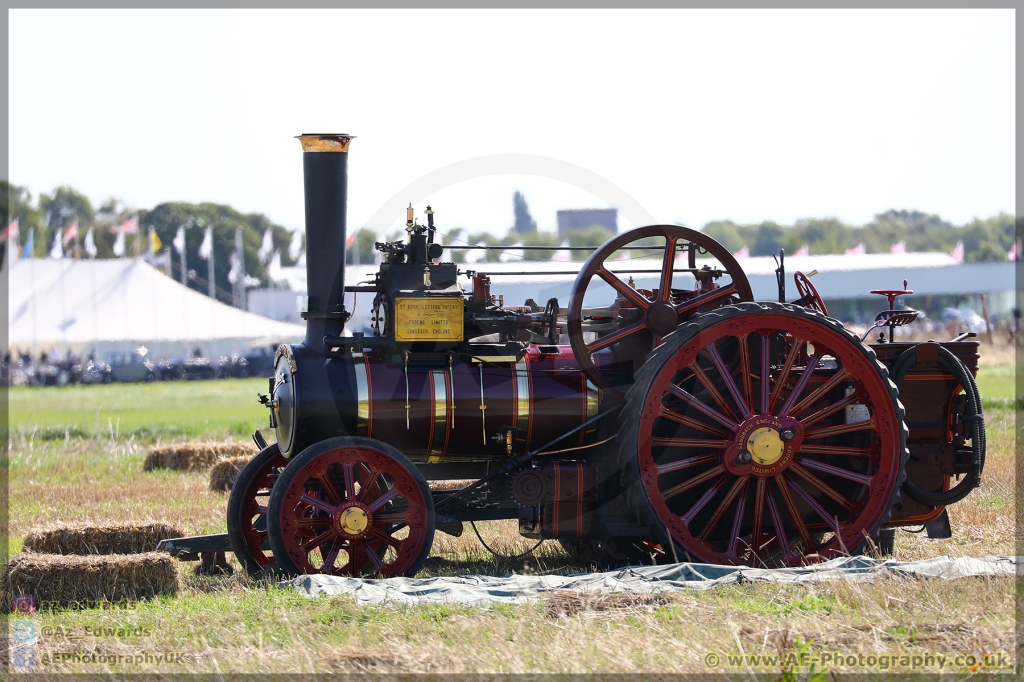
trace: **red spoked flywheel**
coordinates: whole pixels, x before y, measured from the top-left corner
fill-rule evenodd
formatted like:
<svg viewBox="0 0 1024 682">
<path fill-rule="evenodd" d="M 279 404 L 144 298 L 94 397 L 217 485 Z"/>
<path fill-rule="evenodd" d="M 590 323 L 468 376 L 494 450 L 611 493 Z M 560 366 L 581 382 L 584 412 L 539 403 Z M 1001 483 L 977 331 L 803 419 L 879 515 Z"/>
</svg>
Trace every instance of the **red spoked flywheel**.
<svg viewBox="0 0 1024 682">
<path fill-rule="evenodd" d="M 754 566 L 795 565 L 855 552 L 888 519 L 904 475 L 907 432 L 895 388 L 870 349 L 834 321 L 798 306 L 752 303 L 720 308 L 683 327 L 650 357 L 629 395 L 627 433 L 620 458 L 634 457 L 643 499 L 660 525 L 690 557 L 706 562 Z"/>
<path fill-rule="evenodd" d="M 358 437 L 340 437 L 326 440 L 309 447 L 289 462 L 271 493 L 268 514 L 269 539 L 279 566 L 293 574 L 322 573 L 355 577 L 379 577 L 412 576 L 420 569 L 430 548 L 435 528 L 433 502 L 426 480 L 412 462 L 395 448 L 374 439 Z"/>
</svg>

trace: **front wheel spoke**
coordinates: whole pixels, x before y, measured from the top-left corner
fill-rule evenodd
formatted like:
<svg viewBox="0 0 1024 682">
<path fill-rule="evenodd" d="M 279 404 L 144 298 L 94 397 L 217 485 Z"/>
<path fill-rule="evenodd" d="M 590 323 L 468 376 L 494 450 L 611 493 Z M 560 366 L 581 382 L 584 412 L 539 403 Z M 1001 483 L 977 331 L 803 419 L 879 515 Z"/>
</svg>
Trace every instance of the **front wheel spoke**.
<svg viewBox="0 0 1024 682">
<path fill-rule="evenodd" d="M 792 368 L 798 356 L 803 343 L 801 340 L 794 338 L 785 362 L 779 374 L 769 402 L 769 414 L 774 414 L 774 408 L 788 379 Z"/>
<path fill-rule="evenodd" d="M 702 413 L 726 427 L 731 431 L 735 431 L 739 427 L 736 423 L 712 408 L 706 405 L 691 394 L 683 389 L 670 383 L 667 390 Z"/>
<path fill-rule="evenodd" d="M 723 474 L 724 470 L 724 466 L 720 464 L 690 479 L 667 490 L 663 494 L 663 500 L 667 500 L 693 487 Z"/>
<path fill-rule="evenodd" d="M 849 500 L 805 469 L 798 462 L 793 462 L 790 467 L 793 472 L 797 474 L 813 486 L 842 506 L 848 511 L 852 508 L 852 504 Z"/>
<path fill-rule="evenodd" d="M 320 482 L 328 499 L 332 504 L 336 505 L 341 502 L 341 498 L 335 488 L 326 471 L 322 471 L 321 473 L 317 474 L 317 478 Z"/>
<path fill-rule="evenodd" d="M 596 274 L 602 278 L 620 294 L 643 311 L 647 310 L 651 302 L 611 272 L 601 265 L 598 269 Z"/>
<path fill-rule="evenodd" d="M 856 402 L 857 398 L 856 394 L 851 394 L 829 405 L 814 413 L 806 419 L 801 420 L 805 429 L 809 426 L 833 414 L 851 404 Z"/>
<path fill-rule="evenodd" d="M 384 514 L 374 516 L 374 521 L 381 523 L 404 523 L 408 521 L 408 514 L 401 511 L 400 513 Z"/>
<path fill-rule="evenodd" d="M 371 535 L 376 538 L 385 542 L 396 549 L 400 547 L 401 541 L 375 528 L 371 531 Z"/>
<path fill-rule="evenodd" d="M 717 461 L 719 456 L 717 453 L 711 453 L 688 458 L 662 465 L 655 465 L 659 477 L 662 475 L 701 464 Z"/>
<path fill-rule="evenodd" d="M 747 334 L 736 338 L 739 344 L 739 355 L 738 362 L 740 374 L 742 379 L 743 395 L 745 403 L 748 409 L 745 415 L 749 416 L 749 410 L 753 409 L 753 393 L 751 368 L 749 365 L 750 360 Z"/>
<path fill-rule="evenodd" d="M 770 388 L 770 336 L 765 335 L 761 337 L 761 372 L 760 376 L 761 410 L 761 414 L 769 414 Z"/>
<path fill-rule="evenodd" d="M 302 496 L 301 500 L 309 505 L 326 513 L 332 514 L 336 511 L 336 507 L 307 493 Z"/>
<path fill-rule="evenodd" d="M 775 503 L 772 496 L 768 493 L 766 500 L 771 521 L 776 533 L 776 538 L 784 557 L 788 559 L 793 556 L 789 544 L 777 505 Z"/>
<path fill-rule="evenodd" d="M 673 306 L 680 317 L 693 312 L 700 308 L 732 295 L 736 293 L 736 289 L 733 283 L 728 285 L 697 296 L 682 303 Z"/>
<path fill-rule="evenodd" d="M 810 547 L 812 543 L 810 534 L 803 520 L 802 515 L 793 498 L 787 482 L 784 476 L 780 476 L 775 479 L 778 486 L 780 493 L 794 523 L 796 524 L 798 532 L 806 547 Z"/>
<path fill-rule="evenodd" d="M 724 448 L 728 445 L 728 441 L 722 440 L 710 440 L 679 438 L 652 438 L 651 445 L 669 447 L 698 448 Z"/>
<path fill-rule="evenodd" d="M 728 508 L 739 493 L 745 489 L 749 476 L 742 476 L 737 478 L 733 485 L 713 513 L 698 539 L 705 542 L 710 534 L 718 524 Z"/>
<path fill-rule="evenodd" d="M 814 404 L 849 376 L 848 372 L 843 370 L 831 377 L 791 409 L 792 416 L 797 416 Z"/>
<path fill-rule="evenodd" d="M 355 480 L 354 463 L 349 462 L 343 464 L 345 481 L 345 500 L 352 500 L 355 496 Z"/>
<path fill-rule="evenodd" d="M 801 375 L 797 382 L 777 414 L 777 416 L 787 416 L 792 405 L 803 392 L 817 365 L 820 357 L 816 355 L 810 358 Z"/>
<path fill-rule="evenodd" d="M 384 567 L 384 563 L 378 554 L 375 548 L 371 547 L 368 543 L 363 543 L 363 549 L 368 559 L 375 565 L 375 573 L 379 572 Z"/>
<path fill-rule="evenodd" d="M 843 424 L 827 427 L 804 433 L 803 439 L 805 440 L 821 438 L 849 433 L 865 430 L 876 430 L 874 418 L 869 419 L 869 420 L 847 424 Z"/>
<path fill-rule="evenodd" d="M 766 483 L 766 479 L 758 477 L 756 485 L 752 524 L 752 536 L 751 540 L 753 549 L 755 553 L 760 551 L 760 545 L 761 531 L 763 523 L 763 517 L 765 501 Z"/>
<path fill-rule="evenodd" d="M 870 487 L 873 477 L 871 476 L 849 471 L 845 469 L 803 457 L 797 456 L 794 460 L 807 469 L 812 469 L 826 473 Z"/>
<path fill-rule="evenodd" d="M 341 548 L 342 540 L 340 537 L 336 537 L 332 543 L 329 551 L 325 558 L 320 572 L 327 573 L 331 573 L 334 568 L 334 564 L 337 558 Z"/>
<path fill-rule="evenodd" d="M 295 525 L 300 527 L 305 526 L 317 526 L 328 525 L 331 523 L 331 519 L 327 517 L 320 517 L 318 518 L 305 518 L 294 521 Z"/>
<path fill-rule="evenodd" d="M 369 511 L 372 513 L 383 507 L 388 502 L 398 496 L 399 492 L 397 488 L 393 487 L 378 499 L 368 506 Z"/>
<path fill-rule="evenodd" d="M 729 556 L 736 557 L 736 546 L 740 536 L 745 509 L 747 494 L 745 488 L 743 493 L 739 496 L 731 530 L 727 552 Z"/>
<path fill-rule="evenodd" d="M 585 346 L 588 353 L 592 354 L 617 343 L 645 329 L 645 322 L 641 321 L 629 325 L 606 335 Z"/>
<path fill-rule="evenodd" d="M 307 554 L 320 546 L 330 539 L 336 537 L 336 535 L 333 530 L 329 530 L 320 534 L 309 540 L 302 548 Z"/>
<path fill-rule="evenodd" d="M 740 393 L 739 389 L 734 381 L 723 360 L 716 346 L 712 343 L 705 348 L 704 350 L 714 365 L 727 389 L 741 413 L 742 418 L 745 419 L 751 416 L 751 412 L 744 397 Z M 741 361 L 741 372 L 745 371 Z"/>
<path fill-rule="evenodd" d="M 370 476 L 365 485 L 362 486 L 357 498 L 358 501 L 365 503 L 366 498 L 370 495 L 373 488 L 382 474 L 378 469 L 371 469 Z"/>
<path fill-rule="evenodd" d="M 725 436 L 724 432 L 710 425 L 696 420 L 669 409 L 662 406 L 660 414 L 658 416 L 712 435 Z"/>
<path fill-rule="evenodd" d="M 866 457 L 870 456 L 870 448 L 858 448 L 842 446 L 829 446 L 809 445 L 805 443 L 800 445 L 799 454 L 811 454 L 826 455 L 847 456 Z"/>
<path fill-rule="evenodd" d="M 687 527 L 700 512 L 718 493 L 724 485 L 725 481 L 724 475 L 716 484 L 712 486 L 703 494 L 686 514 L 680 517 Z"/>
<path fill-rule="evenodd" d="M 663 260 L 663 272 L 660 284 L 659 299 L 662 302 L 669 302 L 671 298 L 671 288 L 673 281 L 674 263 L 677 247 L 677 242 L 675 238 L 671 237 L 666 237 L 666 245 Z"/>
<path fill-rule="evenodd" d="M 794 480 L 789 483 L 792 487 L 821 519 L 838 535 L 839 533 L 838 521 L 835 516 L 824 510 L 816 500 L 800 486 Z"/>
</svg>

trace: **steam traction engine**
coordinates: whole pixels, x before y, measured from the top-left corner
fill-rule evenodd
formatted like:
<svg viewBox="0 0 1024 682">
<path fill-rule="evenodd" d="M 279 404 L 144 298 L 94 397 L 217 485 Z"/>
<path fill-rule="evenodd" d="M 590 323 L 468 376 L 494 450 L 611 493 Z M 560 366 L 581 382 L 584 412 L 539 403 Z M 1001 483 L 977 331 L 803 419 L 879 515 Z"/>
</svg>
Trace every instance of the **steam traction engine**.
<svg viewBox="0 0 1024 682">
<path fill-rule="evenodd" d="M 308 284 L 305 341 L 279 348 L 266 404 L 278 442 L 268 445 L 255 435 L 263 450 L 241 471 L 229 498 L 226 540 L 246 570 L 254 574 L 275 562 L 283 572 L 379 576 L 414 575 L 426 559 L 436 530 L 459 535 L 464 521 L 518 518 L 521 534 L 588 548 L 609 560 L 636 561 L 657 552 L 669 559 L 758 566 L 794 565 L 861 551 L 875 542 L 885 545 L 894 527 L 927 524 L 930 536 L 949 531 L 944 509 L 979 485 L 985 448 L 980 396 L 974 383 L 978 344 L 966 335 L 948 342 L 894 342 L 894 333 L 917 313 L 894 309 L 894 298 L 909 291 L 883 291 L 890 303 L 862 340 L 831 318 L 807 275 L 794 274 L 799 298 L 792 303 L 755 302 L 743 271 L 728 252 L 705 234 L 673 225 L 648 226 L 615 236 L 592 254 L 579 272 L 565 309 L 556 300 L 506 307 L 490 293 L 488 276 L 442 261 L 430 209 L 422 226 L 409 210 L 406 242 L 376 244 L 385 256 L 372 284 L 344 286 L 348 135 L 303 135 Z M 372 301 L 373 336 L 345 333 L 344 291 Z M 228 547 L 211 536 L 170 541 L 164 547 L 183 554 Z M 432 492 L 428 480 L 468 481 L 452 492 Z M 784 299 L 784 269 L 779 265 L 780 301 Z"/>
</svg>

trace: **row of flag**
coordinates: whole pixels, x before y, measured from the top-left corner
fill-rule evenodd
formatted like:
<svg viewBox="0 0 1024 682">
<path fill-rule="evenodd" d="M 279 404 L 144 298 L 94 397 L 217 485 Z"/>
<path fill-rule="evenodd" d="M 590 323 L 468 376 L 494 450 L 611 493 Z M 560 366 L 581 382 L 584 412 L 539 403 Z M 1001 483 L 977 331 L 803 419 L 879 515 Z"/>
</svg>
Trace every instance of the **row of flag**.
<svg viewBox="0 0 1024 682">
<path fill-rule="evenodd" d="M 1024 259 L 1024 248 L 1019 247 L 1021 240 L 1017 239 L 1007 254 L 1008 260 L 1015 261 Z M 964 257 L 964 245 L 962 239 L 949 254 L 957 264 L 962 264 Z M 865 245 L 862 243 L 845 250 L 845 256 L 858 256 L 867 254 Z M 889 254 L 898 255 L 906 254 L 906 245 L 904 240 L 891 245 Z M 747 246 L 743 246 L 740 250 L 732 254 L 736 259 L 743 259 L 751 257 Z M 794 257 L 809 256 L 808 245 L 804 245 L 790 256 Z"/>
</svg>

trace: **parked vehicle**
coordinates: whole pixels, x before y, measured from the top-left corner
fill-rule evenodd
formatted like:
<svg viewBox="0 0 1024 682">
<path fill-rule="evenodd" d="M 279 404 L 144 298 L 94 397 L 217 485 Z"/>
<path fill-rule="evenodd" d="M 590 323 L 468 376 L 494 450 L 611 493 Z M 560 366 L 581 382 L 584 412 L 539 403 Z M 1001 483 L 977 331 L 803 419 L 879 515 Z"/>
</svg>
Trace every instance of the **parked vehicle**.
<svg viewBox="0 0 1024 682">
<path fill-rule="evenodd" d="M 115 381 L 126 383 L 146 381 L 152 381 L 157 378 L 156 369 L 153 363 L 146 358 L 147 353 L 143 347 L 132 351 L 116 352 L 108 354 L 107 359 L 110 369 L 111 378 Z"/>
</svg>

